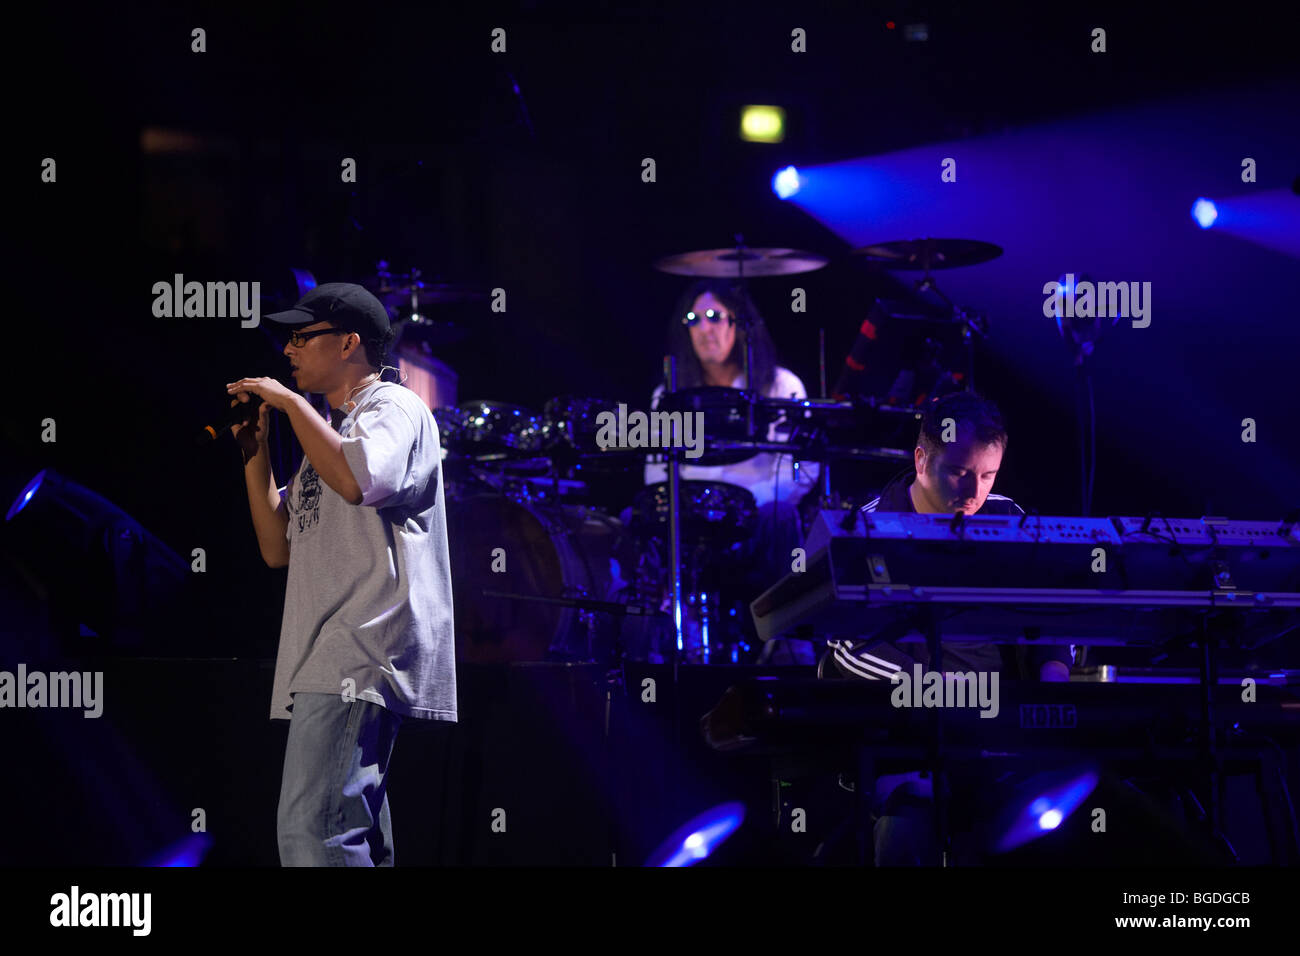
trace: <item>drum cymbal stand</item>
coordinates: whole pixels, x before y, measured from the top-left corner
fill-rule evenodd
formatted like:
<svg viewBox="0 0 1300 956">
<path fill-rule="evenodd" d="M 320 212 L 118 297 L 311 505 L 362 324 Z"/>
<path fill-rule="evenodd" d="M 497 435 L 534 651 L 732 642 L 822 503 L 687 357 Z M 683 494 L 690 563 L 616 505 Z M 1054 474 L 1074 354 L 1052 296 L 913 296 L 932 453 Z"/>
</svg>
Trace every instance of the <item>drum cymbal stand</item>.
<svg viewBox="0 0 1300 956">
<path fill-rule="evenodd" d="M 751 442 L 756 441 L 754 404 L 758 397 L 753 378 L 753 349 L 751 332 L 752 320 L 746 311 L 745 304 L 748 300 L 744 270 L 745 250 L 743 234 L 735 233 L 736 247 L 737 281 L 734 287 L 739 305 L 735 319 L 737 327 L 744 335 L 744 371 L 745 388 L 751 400 L 746 403 L 746 440 Z"/>
<path fill-rule="evenodd" d="M 915 282 L 915 287 L 918 292 L 931 292 L 949 308 L 954 323 L 960 326 L 965 361 L 963 391 L 974 391 L 974 343 L 976 338 L 982 339 L 987 336 L 988 328 L 986 316 L 958 308 L 938 287 L 934 279 L 927 271 L 923 277 Z"/>
<path fill-rule="evenodd" d="M 671 583 L 671 610 L 674 630 L 673 661 L 673 678 L 676 685 L 678 677 L 677 669 L 684 650 L 683 612 L 682 601 L 682 575 L 679 460 L 677 445 L 681 437 L 674 433 L 668 437 L 666 452 L 668 497 L 668 518 L 669 560 Z M 675 357 L 670 355 L 664 358 L 664 374 L 667 394 L 678 390 L 678 372 Z"/>
<path fill-rule="evenodd" d="M 671 583 L 671 610 L 673 627 L 672 670 L 671 739 L 676 746 L 681 734 L 681 686 L 679 670 L 684 648 L 682 589 L 681 522 L 680 456 L 678 442 L 683 436 L 676 435 L 670 415 L 668 428 L 672 433 L 667 448 L 668 522 L 669 552 Z M 678 370 L 675 356 L 669 354 L 664 361 L 664 372 L 666 393 L 676 392 L 678 388 Z M 670 794 L 677 790 L 679 782 L 670 764 L 668 786 Z"/>
</svg>

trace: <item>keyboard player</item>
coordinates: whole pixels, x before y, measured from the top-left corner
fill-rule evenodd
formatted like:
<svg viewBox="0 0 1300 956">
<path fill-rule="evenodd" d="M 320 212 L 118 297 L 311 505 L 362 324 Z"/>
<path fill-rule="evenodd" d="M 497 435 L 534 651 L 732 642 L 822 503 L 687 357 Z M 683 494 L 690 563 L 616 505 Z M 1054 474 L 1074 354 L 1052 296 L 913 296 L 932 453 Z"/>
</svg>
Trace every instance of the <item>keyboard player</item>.
<svg viewBox="0 0 1300 956">
<path fill-rule="evenodd" d="M 994 403 L 971 392 L 955 392 L 927 402 L 914 453 L 914 469 L 895 478 L 861 512 L 910 512 L 926 514 L 1021 515 L 1025 512 L 1010 498 L 992 492 L 1009 438 L 1000 412 Z M 1056 645 L 1027 648 L 1009 646 L 1005 654 L 998 645 L 962 642 L 942 644 L 944 671 L 1011 671 L 1010 677 L 1068 680 L 1072 657 L 1070 646 Z M 865 640 L 828 642 L 832 661 L 842 676 L 887 681 L 900 670 L 910 674 L 915 662 L 930 670 L 928 649 L 918 641 L 905 652 L 892 642 Z"/>
<path fill-rule="evenodd" d="M 914 470 L 895 478 L 861 511 L 954 514 L 1020 515 L 1025 513 L 1012 499 L 992 492 L 1009 439 L 997 405 L 969 391 L 947 394 L 927 403 L 914 451 Z M 873 781 L 874 853 L 876 866 L 935 865 L 942 860 L 933 818 L 933 781 L 927 773 L 917 771 L 882 776 Z M 943 643 L 943 671 L 1010 672 L 1007 676 L 1052 681 L 1068 681 L 1073 649 L 1059 644 L 1029 648 L 965 642 Z M 906 652 L 890 641 L 868 639 L 853 641 L 830 641 L 828 647 L 834 666 L 843 677 L 888 681 L 900 670 L 910 675 L 915 662 L 930 670 L 928 648 L 922 643 L 911 644 Z"/>
</svg>

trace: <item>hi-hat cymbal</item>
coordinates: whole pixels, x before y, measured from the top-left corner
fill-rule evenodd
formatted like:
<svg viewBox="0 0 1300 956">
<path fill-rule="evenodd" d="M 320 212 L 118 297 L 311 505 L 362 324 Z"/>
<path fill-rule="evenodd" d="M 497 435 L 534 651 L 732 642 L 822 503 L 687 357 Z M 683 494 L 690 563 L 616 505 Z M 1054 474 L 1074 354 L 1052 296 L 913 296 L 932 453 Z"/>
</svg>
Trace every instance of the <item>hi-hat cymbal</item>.
<svg viewBox="0 0 1300 956">
<path fill-rule="evenodd" d="M 701 277 L 726 278 L 757 277 L 794 274 L 813 271 L 828 264 L 829 259 L 812 253 L 793 249 L 732 247 L 720 249 L 694 251 L 662 258 L 654 263 L 654 269 L 671 274 Z"/>
<path fill-rule="evenodd" d="M 850 254 L 863 256 L 890 269 L 904 271 L 931 271 L 971 265 L 991 260 L 1001 255 L 1004 250 L 994 244 L 975 240 L 927 238 L 923 239 L 894 241 L 853 249 Z"/>
</svg>

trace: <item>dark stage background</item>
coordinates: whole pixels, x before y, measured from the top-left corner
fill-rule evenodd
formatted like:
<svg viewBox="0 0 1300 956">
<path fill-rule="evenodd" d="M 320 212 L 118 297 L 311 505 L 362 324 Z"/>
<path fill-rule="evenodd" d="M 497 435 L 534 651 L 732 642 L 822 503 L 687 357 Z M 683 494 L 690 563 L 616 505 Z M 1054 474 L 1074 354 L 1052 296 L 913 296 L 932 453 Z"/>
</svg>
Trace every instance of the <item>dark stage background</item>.
<svg viewBox="0 0 1300 956">
<path fill-rule="evenodd" d="M 25 742 L 25 754 L 60 765 L 60 810 L 83 822 L 86 795 L 205 763 L 209 749 L 157 745 L 158 725 L 185 722 L 191 706 L 262 753 L 257 787 L 221 798 L 258 828 L 215 850 L 215 861 L 274 863 L 274 786 L 285 724 L 265 725 L 270 679 L 255 662 L 275 657 L 286 575 L 260 562 L 234 442 L 196 450 L 191 438 L 225 406 L 224 383 L 251 374 L 289 379 L 287 363 L 264 335 L 233 320 L 153 318 L 151 285 L 181 272 L 188 280 L 261 281 L 264 294 L 293 298 L 291 267 L 326 281 L 367 281 L 381 259 L 425 278 L 507 290 L 505 314 L 477 302 L 447 311 L 474 334 L 438 355 L 459 374 L 459 399 L 490 398 L 535 407 L 562 393 L 642 404 L 658 380 L 670 307 L 686 281 L 651 270 L 660 255 L 728 245 L 739 231 L 750 245 L 804 248 L 832 257 L 821 272 L 755 282 L 752 289 L 784 361 L 816 394 L 820 328 L 832 383 L 874 298 L 901 296 L 909 283 L 847 257 L 851 246 L 947 232 L 943 208 L 924 206 L 875 233 L 870 209 L 836 232 L 826 211 L 779 200 L 769 185 L 776 170 L 871 158 L 903 177 L 912 161 L 938 173 L 939 158 L 979 150 L 982 175 L 953 188 L 993 190 L 1000 142 L 1009 169 L 1029 146 L 1056 160 L 1019 167 L 1025 205 L 989 201 L 959 236 L 1003 244 L 1003 263 L 951 273 L 958 304 L 988 313 L 992 333 L 977 355 L 977 382 L 1004 410 L 1013 436 L 996 490 L 1046 514 L 1079 513 L 1079 459 L 1070 353 L 1041 311 L 1041 285 L 1079 262 L 1098 278 L 1153 282 L 1153 326 L 1113 329 L 1096 355 L 1097 470 L 1093 513 L 1275 518 L 1300 505 L 1297 257 L 1277 244 L 1198 230 L 1188 214 L 1193 198 L 1287 191 L 1300 172 L 1296 27 L 1262 11 L 1134 10 L 1128 5 L 954 5 L 626 4 L 618 11 L 541 2 L 455 7 L 165 3 L 16 12 L 10 40 L 40 66 L 11 71 L 12 234 L 8 412 L 0 423 L 0 502 L 6 507 L 39 469 L 50 468 L 111 501 L 184 558 L 204 548 L 208 570 L 190 577 L 179 609 L 157 609 L 167 634 L 105 715 L 142 759 L 93 778 L 77 774 L 77 751 Z M 48 593 L 17 551 L 5 550 L 2 666 L 71 651 L 50 640 Z M 134 845 L 107 821 L 47 833 L 0 863 L 28 863 L 46 848 L 61 862 L 136 862 L 175 829 L 140 826 Z M 789 130 L 782 144 L 741 142 L 738 109 L 749 102 L 784 106 Z M 492 862 L 428 843 L 407 862 Z M 239 659 L 227 681 L 168 659 Z M 278 423 L 279 483 L 299 452 L 284 422 Z M 173 786 L 162 803 L 173 813 L 207 798 Z M 896 211 L 910 200 L 885 186 L 879 208 Z M 1092 27 L 1107 28 L 1108 52 L 1089 52 Z M 790 312 L 791 287 L 807 289 L 808 313 Z M 1258 160 L 1258 183 L 1240 182 L 1241 158 Z M 57 184 L 39 182 L 39 163 L 57 158 Z M 929 40 L 909 43 L 903 25 L 927 23 Z M 343 157 L 357 160 L 358 182 L 339 182 Z M 191 53 L 191 28 L 207 30 L 207 53 Z M 492 28 L 507 30 L 507 53 L 490 52 Z M 1258 422 L 1258 443 L 1239 440 L 1245 417 Z M 807 53 L 791 52 L 793 28 L 807 30 Z M 657 182 L 642 182 L 642 158 L 656 159 Z M 210 772 L 211 792 L 244 784 Z M 57 442 L 42 441 L 45 419 L 57 422 Z M 394 796 L 397 819 L 416 810 Z M 91 641 L 79 653 L 114 656 Z"/>
</svg>

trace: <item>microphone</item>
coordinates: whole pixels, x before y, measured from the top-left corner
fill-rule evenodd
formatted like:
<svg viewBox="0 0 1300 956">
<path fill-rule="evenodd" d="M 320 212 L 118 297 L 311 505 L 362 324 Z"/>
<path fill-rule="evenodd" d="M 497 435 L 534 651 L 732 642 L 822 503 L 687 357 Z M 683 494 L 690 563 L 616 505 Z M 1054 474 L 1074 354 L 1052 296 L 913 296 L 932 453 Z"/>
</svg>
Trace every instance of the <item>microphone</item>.
<svg viewBox="0 0 1300 956">
<path fill-rule="evenodd" d="M 255 394 L 250 394 L 250 400 L 246 403 L 238 401 L 227 409 L 225 423 L 220 429 L 208 424 L 196 435 L 195 440 L 196 444 L 204 445 L 215 441 L 235 425 L 246 425 L 257 421 L 263 399 Z"/>
</svg>

